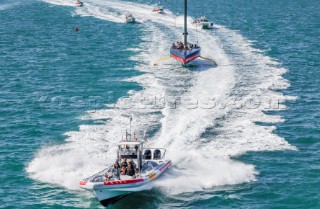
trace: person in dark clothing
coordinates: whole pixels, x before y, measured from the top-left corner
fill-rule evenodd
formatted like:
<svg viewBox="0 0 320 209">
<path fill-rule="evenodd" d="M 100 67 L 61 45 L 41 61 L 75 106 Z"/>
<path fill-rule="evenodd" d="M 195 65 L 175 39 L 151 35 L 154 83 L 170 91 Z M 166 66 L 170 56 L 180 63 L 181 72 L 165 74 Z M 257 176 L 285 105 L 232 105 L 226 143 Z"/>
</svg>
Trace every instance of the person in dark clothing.
<svg viewBox="0 0 320 209">
<path fill-rule="evenodd" d="M 132 166 L 131 161 L 130 163 L 129 161 L 128 166 L 126 170 L 126 175 L 133 176 L 135 175 L 135 171 Z"/>
<path fill-rule="evenodd" d="M 121 170 L 118 162 L 116 162 L 113 167 L 112 169 L 112 173 L 114 177 L 114 178 L 119 179 L 120 179 L 120 174 Z"/>
<path fill-rule="evenodd" d="M 124 158 L 122 163 L 121 164 L 121 168 L 123 166 L 127 167 L 128 164 L 127 163 L 126 158 Z"/>
<path fill-rule="evenodd" d="M 136 165 L 132 159 L 128 162 L 131 163 L 133 169 L 135 170 L 136 169 Z"/>
</svg>

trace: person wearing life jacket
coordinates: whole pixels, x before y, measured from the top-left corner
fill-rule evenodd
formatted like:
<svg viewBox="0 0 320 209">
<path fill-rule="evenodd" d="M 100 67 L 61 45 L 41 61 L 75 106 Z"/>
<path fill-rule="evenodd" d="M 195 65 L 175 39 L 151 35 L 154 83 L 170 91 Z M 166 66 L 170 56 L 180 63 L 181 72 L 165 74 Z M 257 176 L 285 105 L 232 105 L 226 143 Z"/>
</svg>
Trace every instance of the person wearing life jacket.
<svg viewBox="0 0 320 209">
<path fill-rule="evenodd" d="M 125 166 L 122 166 L 121 169 L 120 174 L 122 175 L 126 175 L 127 170 Z"/>
<path fill-rule="evenodd" d="M 120 167 L 118 162 L 116 162 L 113 167 L 112 169 L 112 173 L 114 177 L 114 178 L 119 179 L 120 179 L 121 168 Z"/>
<path fill-rule="evenodd" d="M 135 170 L 134 170 L 132 165 L 130 161 L 128 164 L 128 166 L 126 170 L 126 175 L 133 176 L 135 175 Z"/>
</svg>

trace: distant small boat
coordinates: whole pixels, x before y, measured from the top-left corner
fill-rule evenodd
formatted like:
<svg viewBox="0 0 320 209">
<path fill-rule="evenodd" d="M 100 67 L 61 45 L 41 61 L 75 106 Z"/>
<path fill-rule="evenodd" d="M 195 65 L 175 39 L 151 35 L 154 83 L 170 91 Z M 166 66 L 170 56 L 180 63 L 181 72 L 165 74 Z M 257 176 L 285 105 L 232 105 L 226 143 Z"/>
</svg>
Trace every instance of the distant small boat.
<svg viewBox="0 0 320 209">
<path fill-rule="evenodd" d="M 162 14 L 164 13 L 163 7 L 159 6 L 157 7 L 155 7 L 152 11 L 152 12 Z"/>
<path fill-rule="evenodd" d="M 187 43 L 178 42 L 174 44 L 173 44 L 170 50 L 170 56 L 175 59 L 179 61 L 184 64 L 186 64 L 199 57 L 200 57 L 201 47 L 196 44 L 191 44 L 187 42 Z"/>
<path fill-rule="evenodd" d="M 171 57 L 179 61 L 184 65 L 196 59 L 202 55 L 200 55 L 201 51 L 201 47 L 197 44 L 192 44 L 187 41 L 187 37 L 188 33 L 187 28 L 187 0 L 184 0 L 184 34 L 183 32 L 184 38 L 184 42 L 179 42 L 172 44 L 172 46 L 170 49 L 170 57 Z"/>
<path fill-rule="evenodd" d="M 201 47 L 197 44 L 193 44 L 188 42 L 187 38 L 188 34 L 187 27 L 187 0 L 184 0 L 184 30 L 183 37 L 184 35 L 184 40 L 183 42 L 179 41 L 175 43 L 173 43 L 171 48 L 170 49 L 170 56 L 164 57 L 157 60 L 154 64 L 155 65 L 160 62 L 168 59 L 172 58 L 180 62 L 185 66 L 188 63 L 198 58 L 201 58 L 210 61 L 216 65 L 218 64 L 212 59 L 208 58 L 206 58 L 201 56 Z"/>
<path fill-rule="evenodd" d="M 203 16 L 193 22 L 193 25 L 199 27 L 201 27 L 203 29 L 211 29 L 213 25 L 214 24 L 210 22 Z"/>
<path fill-rule="evenodd" d="M 125 17 L 126 21 L 126 23 L 135 23 L 135 19 L 131 13 L 127 13 Z"/>
<path fill-rule="evenodd" d="M 84 5 L 82 1 L 79 0 L 75 2 L 75 5 L 79 7 L 82 7 Z"/>
</svg>

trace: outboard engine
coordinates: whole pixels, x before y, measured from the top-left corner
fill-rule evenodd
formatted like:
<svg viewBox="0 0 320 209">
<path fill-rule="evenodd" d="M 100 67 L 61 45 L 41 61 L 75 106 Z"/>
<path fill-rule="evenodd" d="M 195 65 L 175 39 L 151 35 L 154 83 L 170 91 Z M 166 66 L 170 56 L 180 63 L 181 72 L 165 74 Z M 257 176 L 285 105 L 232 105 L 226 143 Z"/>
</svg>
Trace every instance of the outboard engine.
<svg viewBox="0 0 320 209">
<path fill-rule="evenodd" d="M 161 159 L 161 151 L 159 149 L 155 149 L 157 150 L 154 150 L 153 158 L 154 160 L 158 160 Z"/>
<path fill-rule="evenodd" d="M 145 150 L 144 153 L 143 158 L 147 160 L 151 160 L 152 154 L 151 155 L 151 150 Z"/>
</svg>

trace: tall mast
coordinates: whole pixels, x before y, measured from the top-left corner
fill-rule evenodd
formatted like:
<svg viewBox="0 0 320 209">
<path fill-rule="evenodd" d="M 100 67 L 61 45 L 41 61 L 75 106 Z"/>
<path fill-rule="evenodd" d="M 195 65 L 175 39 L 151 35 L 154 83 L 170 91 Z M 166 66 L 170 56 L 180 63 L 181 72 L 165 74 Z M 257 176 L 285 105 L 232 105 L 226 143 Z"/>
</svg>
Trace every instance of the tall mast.
<svg viewBox="0 0 320 209">
<path fill-rule="evenodd" d="M 129 119 L 130 121 L 130 133 L 129 131 L 130 140 L 131 142 L 131 124 L 132 120 L 132 116 L 131 114 Z"/>
<path fill-rule="evenodd" d="M 187 29 L 187 0 L 184 0 L 184 34 L 183 32 L 184 38 L 184 43 L 186 46 L 187 42 L 187 34 L 188 36 Z"/>
</svg>

